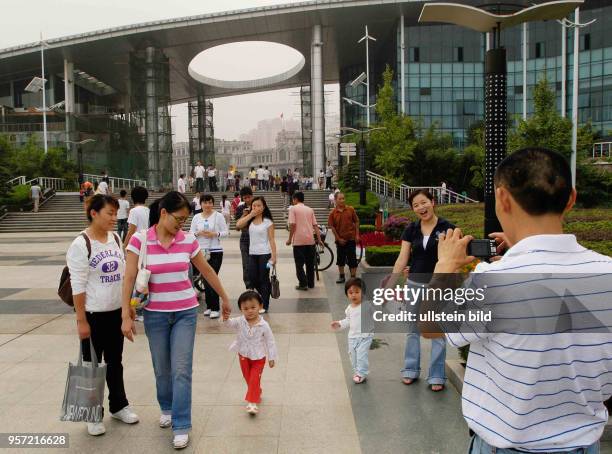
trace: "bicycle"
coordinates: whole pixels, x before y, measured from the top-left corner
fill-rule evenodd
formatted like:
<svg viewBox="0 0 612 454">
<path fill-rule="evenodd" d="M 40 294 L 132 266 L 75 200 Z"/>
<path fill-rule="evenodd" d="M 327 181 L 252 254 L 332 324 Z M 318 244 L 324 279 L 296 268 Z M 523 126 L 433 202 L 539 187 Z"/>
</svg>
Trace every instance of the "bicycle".
<svg viewBox="0 0 612 454">
<path fill-rule="evenodd" d="M 315 251 L 315 265 L 316 277 L 318 281 L 320 279 L 319 275 L 319 271 L 324 271 L 331 267 L 334 261 L 335 256 L 333 251 L 329 245 L 325 241 L 327 233 L 327 227 L 319 225 L 320 234 L 321 238 L 321 243 L 316 244 Z"/>
</svg>

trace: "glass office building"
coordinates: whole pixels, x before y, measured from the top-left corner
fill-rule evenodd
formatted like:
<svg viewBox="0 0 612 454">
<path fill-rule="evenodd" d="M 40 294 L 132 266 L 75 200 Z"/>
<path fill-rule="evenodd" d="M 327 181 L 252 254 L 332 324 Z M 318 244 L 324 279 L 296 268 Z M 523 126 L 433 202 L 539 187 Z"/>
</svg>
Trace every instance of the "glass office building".
<svg viewBox="0 0 612 454">
<path fill-rule="evenodd" d="M 395 88 L 398 110 L 420 120 L 425 127 L 435 124 L 443 132 L 451 135 L 456 146 L 460 148 L 465 146 L 468 127 L 484 118 L 484 58 L 487 48 L 487 35 L 453 25 L 425 24 L 416 23 L 413 18 L 406 18 L 403 35 L 399 18 L 394 41 L 390 39 L 384 46 L 394 48 L 392 55 L 377 56 L 379 61 L 371 62 L 371 103 L 376 103 L 376 87 L 382 83 L 381 75 L 387 62 L 395 69 Z M 571 118 L 574 44 L 574 33 L 572 29 L 564 30 L 558 21 L 528 23 L 524 34 L 523 25 L 502 31 L 502 44 L 507 50 L 507 93 L 509 118 L 516 120 L 524 115 L 523 97 L 526 96 L 526 116 L 533 113 L 533 87 L 545 76 L 556 93 L 558 110 Z M 612 136 L 612 32 L 612 0 L 587 0 L 580 11 L 580 23 L 596 21 L 580 30 L 578 115 L 580 124 L 590 121 L 600 137 Z M 360 66 L 343 69 L 340 79 L 341 95 L 366 103 L 364 86 L 352 88 L 349 82 L 366 68 Z M 343 126 L 365 126 L 365 109 L 342 103 Z M 523 72 L 523 51 L 526 47 L 526 73 Z M 404 51 L 402 69 L 402 46 Z"/>
</svg>

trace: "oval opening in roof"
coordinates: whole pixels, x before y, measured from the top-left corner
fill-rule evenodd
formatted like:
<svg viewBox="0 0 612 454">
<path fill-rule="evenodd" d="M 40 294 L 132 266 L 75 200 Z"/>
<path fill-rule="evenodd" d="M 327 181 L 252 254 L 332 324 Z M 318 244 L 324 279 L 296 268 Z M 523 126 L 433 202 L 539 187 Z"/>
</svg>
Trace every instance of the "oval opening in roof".
<svg viewBox="0 0 612 454">
<path fill-rule="evenodd" d="M 230 89 L 252 89 L 269 86 L 285 81 L 296 75 L 305 66 L 305 58 L 300 52 L 293 48 L 283 44 L 265 41 L 241 41 L 217 46 L 204 50 L 194 57 L 189 65 L 188 71 L 192 78 L 204 84 L 215 87 Z"/>
</svg>

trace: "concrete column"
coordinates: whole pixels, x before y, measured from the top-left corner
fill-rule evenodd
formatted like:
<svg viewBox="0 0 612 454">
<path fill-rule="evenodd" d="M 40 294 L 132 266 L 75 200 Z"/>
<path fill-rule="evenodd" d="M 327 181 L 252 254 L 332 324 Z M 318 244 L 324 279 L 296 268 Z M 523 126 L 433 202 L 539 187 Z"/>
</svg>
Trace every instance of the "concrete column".
<svg viewBox="0 0 612 454">
<path fill-rule="evenodd" d="M 74 63 L 64 59 L 64 70 L 65 116 L 65 122 L 66 140 L 72 141 L 76 141 L 76 131 L 74 118 L 75 108 L 75 95 L 74 72 Z M 66 142 L 66 147 L 69 153 L 70 159 L 77 161 L 76 147 Z"/>
<path fill-rule="evenodd" d="M 313 28 L 313 35 L 311 49 L 311 104 L 312 126 L 312 169 L 309 169 L 315 180 L 312 188 L 318 188 L 317 180 L 318 170 L 325 168 L 324 156 L 325 150 L 325 130 L 324 107 L 324 90 L 322 60 L 322 25 L 315 25 Z"/>
<path fill-rule="evenodd" d="M 196 161 L 200 160 L 204 166 L 206 166 L 213 161 L 211 161 L 206 148 L 206 99 L 203 92 L 199 90 L 197 98 L 197 105 L 198 113 L 197 111 L 198 137 L 198 148 Z"/>
<path fill-rule="evenodd" d="M 145 111 L 145 122 L 146 144 L 148 168 L 148 181 L 149 187 L 156 189 L 160 188 L 159 161 L 158 132 L 158 114 L 157 103 L 156 70 L 155 59 L 156 49 L 150 46 L 145 49 L 145 94 L 146 98 Z"/>
</svg>

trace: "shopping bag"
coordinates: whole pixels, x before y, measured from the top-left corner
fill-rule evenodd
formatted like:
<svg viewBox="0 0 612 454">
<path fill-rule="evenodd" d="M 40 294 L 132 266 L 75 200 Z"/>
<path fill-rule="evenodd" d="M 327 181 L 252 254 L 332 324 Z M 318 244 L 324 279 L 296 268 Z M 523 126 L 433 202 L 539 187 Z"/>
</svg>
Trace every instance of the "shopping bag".
<svg viewBox="0 0 612 454">
<path fill-rule="evenodd" d="M 91 364 L 83 364 L 82 355 L 82 345 L 79 349 L 79 355 L 77 363 L 69 363 L 68 368 L 68 373 L 62 407 L 62 411 L 60 419 L 63 421 L 82 422 L 101 422 L 103 418 L 103 406 L 106 371 L 106 364 L 102 365 L 98 364 L 98 360 L 92 345 L 91 340 L 88 341 L 91 353 Z"/>
<path fill-rule="evenodd" d="M 270 294 L 271 298 L 278 299 L 280 296 L 280 285 L 276 272 L 276 266 L 273 266 L 271 276 L 270 275 L 271 292 Z"/>
</svg>

